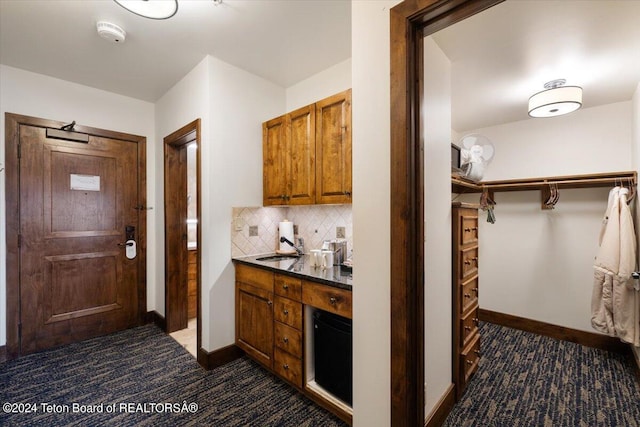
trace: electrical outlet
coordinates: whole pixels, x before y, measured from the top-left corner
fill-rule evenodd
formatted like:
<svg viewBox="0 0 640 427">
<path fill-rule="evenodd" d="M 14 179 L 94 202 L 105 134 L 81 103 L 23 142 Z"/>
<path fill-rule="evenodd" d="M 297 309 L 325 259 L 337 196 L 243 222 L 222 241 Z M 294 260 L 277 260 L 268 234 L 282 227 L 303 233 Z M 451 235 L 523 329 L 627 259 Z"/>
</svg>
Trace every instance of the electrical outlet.
<svg viewBox="0 0 640 427">
<path fill-rule="evenodd" d="M 345 227 L 336 227 L 336 238 L 345 238 Z"/>
<path fill-rule="evenodd" d="M 249 226 L 249 236 L 251 237 L 258 236 L 258 227 L 257 225 L 255 226 Z"/>
</svg>

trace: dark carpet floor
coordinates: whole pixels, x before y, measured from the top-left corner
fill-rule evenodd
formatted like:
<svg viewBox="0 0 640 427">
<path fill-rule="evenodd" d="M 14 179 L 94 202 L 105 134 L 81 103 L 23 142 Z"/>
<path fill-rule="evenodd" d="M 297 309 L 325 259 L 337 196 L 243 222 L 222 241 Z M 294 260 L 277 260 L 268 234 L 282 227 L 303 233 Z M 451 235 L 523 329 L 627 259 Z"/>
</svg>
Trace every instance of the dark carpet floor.
<svg viewBox="0 0 640 427">
<path fill-rule="evenodd" d="M 633 358 L 625 356 L 482 322 L 480 333 L 482 357 L 477 373 L 471 381 L 464 396 L 455 406 L 444 424 L 449 427 L 512 427 L 516 426 L 531 427 L 640 427 L 640 386 L 635 376 Z"/>
<path fill-rule="evenodd" d="M 114 334 L 23 357 L 0 365 L 0 401 L 3 405 L 0 415 L 1 426 L 251 426 L 346 426 L 341 421 L 303 396 L 247 358 L 242 358 L 212 371 L 204 371 L 186 350 L 155 326 L 147 325 Z M 93 409 L 102 412 L 90 413 L 82 412 Z"/>
</svg>

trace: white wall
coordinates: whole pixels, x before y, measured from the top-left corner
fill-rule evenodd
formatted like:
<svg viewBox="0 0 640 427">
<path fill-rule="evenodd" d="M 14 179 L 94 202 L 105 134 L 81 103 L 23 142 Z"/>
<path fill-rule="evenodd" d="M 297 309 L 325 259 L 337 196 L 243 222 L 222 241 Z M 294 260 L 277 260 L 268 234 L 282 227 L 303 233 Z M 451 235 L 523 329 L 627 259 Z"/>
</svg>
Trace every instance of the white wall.
<svg viewBox="0 0 640 427">
<path fill-rule="evenodd" d="M 632 120 L 633 126 L 633 142 L 632 169 L 640 172 L 640 83 L 638 83 L 637 87 L 632 100 L 633 106 Z M 635 204 L 635 216 L 636 236 L 638 240 L 638 244 L 637 247 L 640 248 L 640 197 L 636 197 Z M 640 367 L 640 347 L 634 347 L 634 353 L 638 364 Z"/>
<path fill-rule="evenodd" d="M 353 368 L 353 422 L 356 427 L 388 426 L 390 422 L 390 242 L 390 43 L 389 9 L 399 1 L 352 1 L 352 100 L 354 107 L 352 111 L 353 131 L 353 187 L 354 261 L 357 265 L 354 274 L 353 301 L 353 357 L 355 362 Z"/>
<path fill-rule="evenodd" d="M 332 95 L 350 88 L 352 84 L 351 79 L 352 60 L 348 59 L 333 66 L 294 85 L 286 89 L 286 111 L 292 111 L 298 108 L 308 105 Z M 345 39 L 345 43 L 349 42 Z"/>
<path fill-rule="evenodd" d="M 5 144 L 4 119 L 7 112 L 66 122 L 76 121 L 80 125 L 106 129 L 143 136 L 147 137 L 147 181 L 148 185 L 147 198 L 149 206 L 154 206 L 155 196 L 153 185 L 156 181 L 152 164 L 155 155 L 154 104 L 34 73 L 6 66 L 0 64 L 0 142 L 0 163 L 4 164 Z M 5 233 L 5 174 L 0 172 L 0 181 L 0 346 L 6 344 L 6 256 Z M 151 257 L 155 243 L 153 231 L 156 214 L 153 210 L 148 212 L 148 240 L 149 254 Z M 147 301 L 148 309 L 154 309 L 154 286 L 147 286 Z M 151 281 L 153 270 L 148 268 L 148 276 Z"/>
<path fill-rule="evenodd" d="M 496 154 L 483 180 L 505 179 L 604 172 L 631 169 L 632 105 L 630 101 L 617 103 L 579 110 L 569 115 L 543 119 L 531 119 L 460 133 L 464 134 L 475 132 L 488 136 L 493 142 L 496 148 Z"/>
<path fill-rule="evenodd" d="M 231 227 L 233 206 L 260 206 L 262 202 L 262 122 L 285 112 L 285 89 L 215 58 L 209 57 L 210 75 L 210 133 L 209 144 L 203 147 L 202 156 L 202 253 L 203 300 L 208 302 L 208 320 L 205 308 L 202 320 L 212 329 L 203 331 L 203 347 L 213 350 L 235 343 L 234 271 L 231 259 Z"/>
<path fill-rule="evenodd" d="M 560 199 L 554 210 L 540 210 L 540 193 L 536 191 L 505 193 L 496 193 L 496 225 L 484 222 L 485 214 L 481 212 L 480 233 L 480 304 L 482 308 L 594 333 L 590 323 L 590 309 L 593 275 L 593 264 L 602 217 L 606 208 L 608 188 L 560 190 Z M 622 102 L 614 104 L 580 110 L 572 114 L 551 119 L 533 119 L 477 130 L 494 141 L 496 148 L 496 156 L 485 179 L 504 179 L 632 170 L 632 102 Z"/>
<path fill-rule="evenodd" d="M 424 107 L 422 111 L 424 127 L 424 155 L 425 243 L 424 247 L 425 253 L 425 354 L 425 416 L 429 415 L 451 384 L 452 330 L 451 322 L 452 314 L 451 283 L 451 192 L 450 188 L 451 172 L 450 165 L 451 149 L 451 62 L 430 36 L 424 39 Z"/>
</svg>

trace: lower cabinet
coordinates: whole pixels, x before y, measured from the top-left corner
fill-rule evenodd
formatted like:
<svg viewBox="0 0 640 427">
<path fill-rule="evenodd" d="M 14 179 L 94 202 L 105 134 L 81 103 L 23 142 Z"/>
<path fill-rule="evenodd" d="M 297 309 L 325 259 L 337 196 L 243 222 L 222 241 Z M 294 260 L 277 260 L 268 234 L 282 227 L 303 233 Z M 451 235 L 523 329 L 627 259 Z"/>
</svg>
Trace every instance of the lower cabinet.
<svg viewBox="0 0 640 427">
<path fill-rule="evenodd" d="M 309 334 L 309 330 L 305 331 L 305 315 L 319 308 L 351 319 L 351 292 L 323 284 L 309 281 L 238 263 L 236 267 L 236 345 L 249 356 L 263 365 L 313 400 L 347 422 L 351 424 L 351 414 L 335 404 L 330 397 L 324 396 L 309 388 L 307 382 L 313 380 L 313 371 L 305 371 L 305 352 L 305 334 Z M 306 340 L 312 339 L 312 332 Z"/>
</svg>

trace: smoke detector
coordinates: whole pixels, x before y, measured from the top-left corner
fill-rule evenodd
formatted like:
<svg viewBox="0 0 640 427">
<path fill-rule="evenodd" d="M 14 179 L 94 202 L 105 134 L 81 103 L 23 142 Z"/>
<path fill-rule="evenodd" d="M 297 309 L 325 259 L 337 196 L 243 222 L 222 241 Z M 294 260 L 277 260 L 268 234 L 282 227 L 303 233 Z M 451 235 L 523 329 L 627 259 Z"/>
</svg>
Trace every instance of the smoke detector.
<svg viewBox="0 0 640 427">
<path fill-rule="evenodd" d="M 103 21 L 99 21 L 97 24 L 97 31 L 99 36 L 111 42 L 118 43 L 124 43 L 126 36 L 126 32 L 122 28 L 115 24 L 109 22 Z"/>
</svg>

